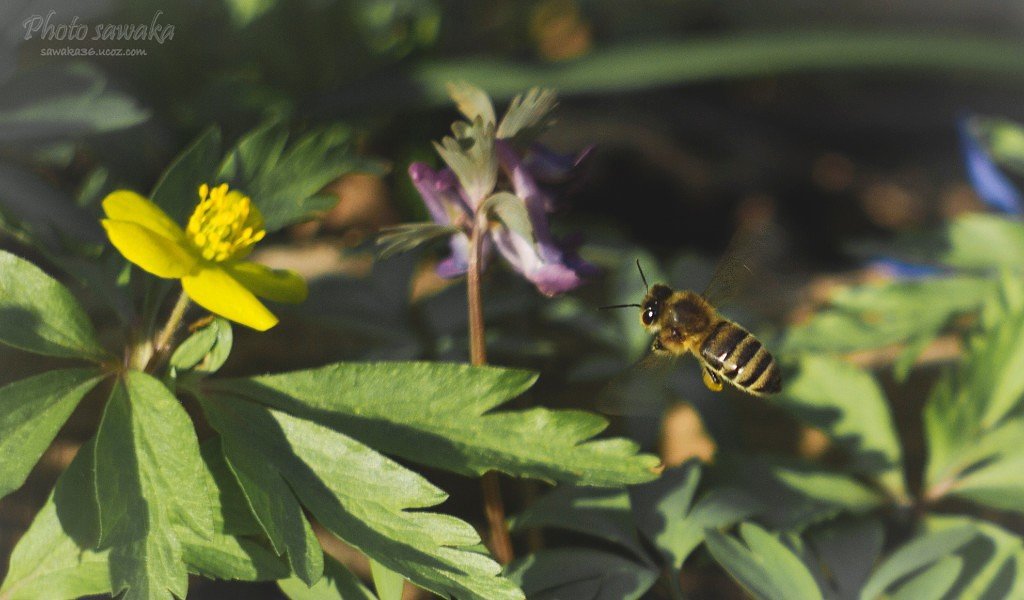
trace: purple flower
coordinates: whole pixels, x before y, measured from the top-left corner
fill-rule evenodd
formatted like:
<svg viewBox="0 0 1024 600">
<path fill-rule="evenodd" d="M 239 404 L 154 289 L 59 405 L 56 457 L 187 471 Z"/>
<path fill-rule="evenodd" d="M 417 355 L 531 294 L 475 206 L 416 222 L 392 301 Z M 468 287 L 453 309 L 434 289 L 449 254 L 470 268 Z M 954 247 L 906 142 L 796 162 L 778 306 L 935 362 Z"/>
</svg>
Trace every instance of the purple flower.
<svg viewBox="0 0 1024 600">
<path fill-rule="evenodd" d="M 570 160 L 538 146 L 533 147 L 524 160 L 509 140 L 495 140 L 494 144 L 500 170 L 516 198 L 522 202 L 529 224 L 530 236 L 496 219 L 487 219 L 487 234 L 483 239 L 483 255 L 485 263 L 495 247 L 513 269 L 535 285 L 541 293 L 551 296 L 568 291 L 582 284 L 585 277 L 595 274 L 597 269 L 577 256 L 575 244 L 556 239 L 550 231 L 548 215 L 554 208 L 554 200 L 538 183 L 538 179 L 553 181 L 567 178 L 572 165 L 578 164 L 580 157 Z M 459 226 L 463 231 L 452 235 L 450 241 L 451 255 L 438 265 L 437 272 L 444 277 L 454 277 L 464 274 L 468 267 L 469 245 L 468 231 L 480 221 L 474 211 L 482 207 L 472 202 L 453 171 L 447 168 L 436 171 L 421 162 L 409 166 L 409 173 L 435 224 Z"/>
</svg>

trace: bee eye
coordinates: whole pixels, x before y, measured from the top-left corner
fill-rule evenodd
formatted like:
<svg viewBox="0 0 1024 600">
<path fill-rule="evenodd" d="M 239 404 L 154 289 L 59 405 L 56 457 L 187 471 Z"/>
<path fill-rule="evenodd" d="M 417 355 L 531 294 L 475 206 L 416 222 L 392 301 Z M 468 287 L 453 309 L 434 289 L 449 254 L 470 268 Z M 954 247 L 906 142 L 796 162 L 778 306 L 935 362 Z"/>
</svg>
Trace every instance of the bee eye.
<svg viewBox="0 0 1024 600">
<path fill-rule="evenodd" d="M 642 321 L 644 325 L 650 325 L 654 320 L 657 314 L 657 304 L 652 302 L 646 305 L 642 314 Z"/>
</svg>

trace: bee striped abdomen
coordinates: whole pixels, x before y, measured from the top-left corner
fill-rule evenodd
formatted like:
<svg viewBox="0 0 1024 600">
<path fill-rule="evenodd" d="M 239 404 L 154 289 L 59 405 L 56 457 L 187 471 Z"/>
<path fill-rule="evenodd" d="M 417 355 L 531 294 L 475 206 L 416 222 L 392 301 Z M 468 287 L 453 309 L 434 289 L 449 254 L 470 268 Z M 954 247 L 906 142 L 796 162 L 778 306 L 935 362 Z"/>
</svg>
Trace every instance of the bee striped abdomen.
<svg viewBox="0 0 1024 600">
<path fill-rule="evenodd" d="M 781 377 L 774 359 L 755 337 L 739 326 L 727 320 L 720 320 L 701 344 L 700 351 L 701 357 L 715 371 L 741 389 L 754 393 L 767 394 L 778 392 L 781 388 Z"/>
</svg>

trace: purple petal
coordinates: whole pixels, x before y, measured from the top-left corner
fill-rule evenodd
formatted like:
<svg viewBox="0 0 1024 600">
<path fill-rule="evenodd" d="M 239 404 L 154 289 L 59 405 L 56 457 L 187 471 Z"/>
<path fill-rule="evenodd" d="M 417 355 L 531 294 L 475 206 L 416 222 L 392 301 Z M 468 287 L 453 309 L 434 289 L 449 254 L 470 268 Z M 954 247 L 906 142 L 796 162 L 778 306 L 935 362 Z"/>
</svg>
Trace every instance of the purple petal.
<svg viewBox="0 0 1024 600">
<path fill-rule="evenodd" d="M 972 130 L 969 117 L 959 120 L 958 128 L 969 178 L 975 191 L 984 202 L 994 209 L 1007 214 L 1022 214 L 1022 198 L 1020 193 L 1007 177 L 997 168 L 991 156 L 983 146 Z"/>
<path fill-rule="evenodd" d="M 471 215 L 468 207 L 460 196 L 456 177 L 448 168 L 436 172 L 424 163 L 417 162 L 410 165 L 408 171 L 413 182 L 434 222 L 441 224 L 456 224 L 461 215 Z"/>
<path fill-rule="evenodd" d="M 573 248 L 564 251 L 552 236 L 547 213 L 551 210 L 552 200 L 538 185 L 535 179 L 510 143 L 499 140 L 496 145 L 500 166 L 511 180 L 514 194 L 523 200 L 533 229 L 534 240 L 528 240 L 516 233 L 502 227 L 492 228 L 490 237 L 499 251 L 511 267 L 533 283 L 541 293 L 551 296 L 578 287 L 583 281 L 581 276 L 596 272 L 596 268 L 580 259 Z"/>
<path fill-rule="evenodd" d="M 436 271 L 441 277 L 448 278 L 454 278 L 465 274 L 468 268 L 469 240 L 465 234 L 456 234 L 451 237 L 449 243 L 451 250 L 450 256 L 440 262 L 436 267 Z"/>
</svg>

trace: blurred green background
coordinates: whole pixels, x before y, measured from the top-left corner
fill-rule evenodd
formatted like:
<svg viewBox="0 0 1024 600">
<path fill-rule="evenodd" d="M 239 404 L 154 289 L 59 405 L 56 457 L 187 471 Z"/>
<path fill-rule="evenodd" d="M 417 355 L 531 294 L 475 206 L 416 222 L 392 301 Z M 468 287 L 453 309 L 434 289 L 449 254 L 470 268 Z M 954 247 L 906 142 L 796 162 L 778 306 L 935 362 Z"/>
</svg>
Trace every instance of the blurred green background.
<svg viewBox="0 0 1024 600">
<path fill-rule="evenodd" d="M 226 370 L 238 374 L 302 367 L 339 359 L 465 359 L 464 290 L 432 276 L 433 249 L 374 264 L 372 238 L 381 226 L 426 218 L 404 169 L 413 159 L 439 164 L 428 141 L 440 138 L 456 115 L 443 88 L 448 80 L 466 79 L 490 92 L 499 106 L 531 86 L 553 87 L 561 93 L 556 122 L 543 141 L 565 153 L 596 145 L 577 177 L 557 191 L 564 208 L 554 219 L 557 230 L 583 234 L 583 256 L 604 268 L 605 275 L 566 297 L 549 300 L 494 265 L 486 289 L 491 362 L 539 369 L 540 385 L 524 401 L 642 413 L 616 423 L 672 463 L 732 447 L 819 456 L 826 441 L 773 406 L 731 393 L 716 397 L 703 389 L 692 361 L 672 372 L 665 390 L 636 392 L 637 396 L 688 400 L 661 421 L 662 404 L 639 407 L 606 406 L 601 396 L 647 348 L 635 314 L 598 314 L 601 304 L 637 301 L 642 289 L 632 261 L 642 259 L 649 277 L 700 290 L 737 229 L 766 231 L 753 284 L 726 312 L 770 342 L 781 345 L 784 333 L 852 284 L 890 277 L 864 248 L 916 229 L 938 226 L 959 215 L 986 210 L 966 179 L 956 131 L 958 119 L 971 112 L 1024 120 L 1024 7 L 1007 2 L 746 2 L 569 0 L 471 2 L 423 0 L 140 2 L 13 0 L 0 7 L 0 214 L 7 232 L 0 245 L 26 252 L 18 233 L 31 232 L 62 252 L 99 242 L 96 201 L 118 186 L 147 191 L 174 157 L 211 125 L 231 141 L 271 120 L 298 134 L 329 124 L 349 130 L 363 169 L 328 186 L 340 203 L 318 219 L 280 233 L 258 257 L 270 265 L 298 269 L 312 282 L 311 301 L 284 314 L 283 325 L 263 336 L 242 334 Z M 847 356 L 859 365 L 878 369 L 902 432 L 919 430 L 916 416 L 939 366 L 956 359 L 960 346 L 940 337 L 921 356 L 924 366 L 902 381 L 887 370 L 901 350 L 882 344 Z M 24 489 L 0 502 L 0 551 L 6 556 L 60 470 L 95 423 L 97 402 L 85 403 Z M 453 496 L 446 509 L 481 523 L 475 482 L 432 473 Z M 164 26 L 166 40 L 92 40 L 100 24 L 152 24 Z M 37 16 L 56 26 L 76 21 L 89 26 L 87 40 L 60 40 L 28 27 Z M 1 349 L 0 380 L 6 382 L 43 369 L 20 353 Z M 908 471 L 921 471 L 922 449 L 906 447 Z M 196 597 L 224 597 L 219 584 L 196 585 Z M 722 574 L 711 573 L 705 591 L 727 583 Z M 521 507 L 535 491 L 528 489 L 509 503 Z M 101 56 L 112 49 L 136 55 Z"/>
</svg>

